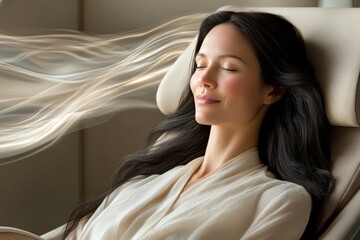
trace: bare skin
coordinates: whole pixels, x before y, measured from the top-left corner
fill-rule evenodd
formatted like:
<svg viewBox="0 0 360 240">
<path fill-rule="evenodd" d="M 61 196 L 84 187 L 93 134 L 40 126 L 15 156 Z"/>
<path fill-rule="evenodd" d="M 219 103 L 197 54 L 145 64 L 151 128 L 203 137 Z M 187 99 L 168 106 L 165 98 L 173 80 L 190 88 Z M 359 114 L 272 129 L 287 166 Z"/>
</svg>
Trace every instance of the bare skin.
<svg viewBox="0 0 360 240">
<path fill-rule="evenodd" d="M 260 64 L 250 43 L 236 26 L 226 23 L 214 27 L 206 36 L 196 57 L 196 63 L 197 69 L 191 78 L 190 85 L 194 96 L 196 113 L 195 114 L 196 121 L 200 124 L 211 125 L 211 130 L 204 158 L 200 166 L 189 179 L 182 192 L 184 192 L 195 183 L 209 175 L 227 161 L 248 150 L 257 146 L 260 127 L 266 112 L 270 105 L 279 100 L 284 93 L 284 89 L 265 84 L 262 80 Z"/>
</svg>

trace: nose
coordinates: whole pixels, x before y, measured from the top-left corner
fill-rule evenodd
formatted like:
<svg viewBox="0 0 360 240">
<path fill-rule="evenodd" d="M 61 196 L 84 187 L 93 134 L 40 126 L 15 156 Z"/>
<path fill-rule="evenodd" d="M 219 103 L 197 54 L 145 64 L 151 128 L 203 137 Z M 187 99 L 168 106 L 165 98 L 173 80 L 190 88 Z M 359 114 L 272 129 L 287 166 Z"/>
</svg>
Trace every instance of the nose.
<svg viewBox="0 0 360 240">
<path fill-rule="evenodd" d="M 205 68 L 200 74 L 198 79 L 199 83 L 200 86 L 204 88 L 211 89 L 217 88 L 216 87 L 217 85 L 215 80 L 216 74 L 209 68 Z"/>
</svg>

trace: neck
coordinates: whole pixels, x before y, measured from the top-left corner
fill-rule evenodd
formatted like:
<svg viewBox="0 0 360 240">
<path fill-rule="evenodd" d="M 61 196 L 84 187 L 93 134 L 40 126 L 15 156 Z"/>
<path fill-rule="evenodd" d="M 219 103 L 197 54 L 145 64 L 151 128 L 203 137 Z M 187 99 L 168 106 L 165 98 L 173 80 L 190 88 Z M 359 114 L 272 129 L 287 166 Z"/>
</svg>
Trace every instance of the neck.
<svg viewBox="0 0 360 240">
<path fill-rule="evenodd" d="M 259 126 L 246 126 L 240 127 L 239 125 L 236 129 L 231 127 L 220 126 L 212 125 L 210 133 L 208 143 L 205 154 L 204 159 L 197 174 L 199 178 L 210 173 L 223 164 L 227 161 L 232 159 L 242 153 L 252 148 L 257 147 L 258 140 Z"/>
</svg>

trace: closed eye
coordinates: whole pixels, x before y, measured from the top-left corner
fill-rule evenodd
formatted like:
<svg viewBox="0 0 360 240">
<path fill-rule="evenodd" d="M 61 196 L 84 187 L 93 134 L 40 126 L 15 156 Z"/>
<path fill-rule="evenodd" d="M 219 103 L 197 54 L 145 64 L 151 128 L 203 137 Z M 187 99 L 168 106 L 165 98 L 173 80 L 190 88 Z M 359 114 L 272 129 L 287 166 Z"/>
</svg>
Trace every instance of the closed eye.
<svg viewBox="0 0 360 240">
<path fill-rule="evenodd" d="M 236 72 L 238 70 L 234 69 L 222 68 L 220 68 L 227 71 Z"/>
<path fill-rule="evenodd" d="M 196 69 L 202 69 L 206 68 L 206 66 L 196 66 Z"/>
<path fill-rule="evenodd" d="M 224 68 L 220 68 L 220 69 L 231 72 L 237 72 L 237 70 L 235 69 Z M 196 69 L 204 69 L 208 66 L 196 66 Z"/>
</svg>

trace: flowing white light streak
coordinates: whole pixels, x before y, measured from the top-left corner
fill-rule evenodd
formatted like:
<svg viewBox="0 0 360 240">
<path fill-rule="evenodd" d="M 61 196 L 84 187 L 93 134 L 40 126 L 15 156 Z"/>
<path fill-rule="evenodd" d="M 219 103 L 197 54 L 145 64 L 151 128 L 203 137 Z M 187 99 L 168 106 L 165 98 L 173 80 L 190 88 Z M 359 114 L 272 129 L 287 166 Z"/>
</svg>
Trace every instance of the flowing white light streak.
<svg viewBox="0 0 360 240">
<path fill-rule="evenodd" d="M 209 14 L 195 14 L 178 18 L 147 31 L 118 35 L 91 35 L 75 31 L 61 30 L 51 34 L 31 36 L 18 36 L 0 35 L 0 165 L 28 156 L 49 146 L 66 133 L 80 127 L 81 120 L 88 119 L 130 108 L 139 107 L 152 108 L 156 107 L 154 100 L 145 100 L 154 90 L 170 66 L 191 41 L 197 33 L 200 21 Z"/>
</svg>

